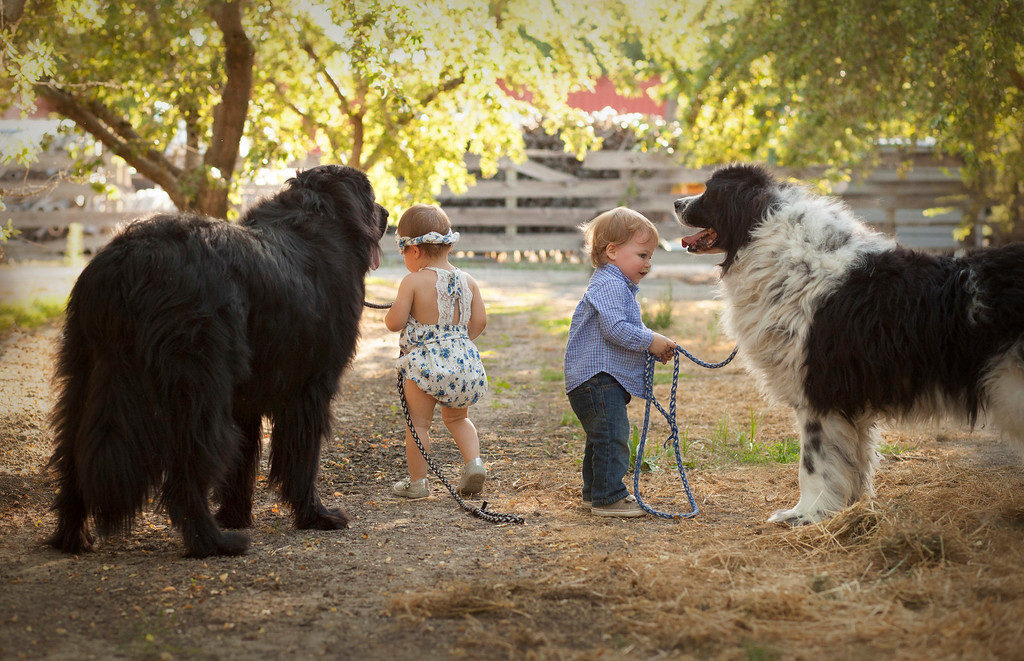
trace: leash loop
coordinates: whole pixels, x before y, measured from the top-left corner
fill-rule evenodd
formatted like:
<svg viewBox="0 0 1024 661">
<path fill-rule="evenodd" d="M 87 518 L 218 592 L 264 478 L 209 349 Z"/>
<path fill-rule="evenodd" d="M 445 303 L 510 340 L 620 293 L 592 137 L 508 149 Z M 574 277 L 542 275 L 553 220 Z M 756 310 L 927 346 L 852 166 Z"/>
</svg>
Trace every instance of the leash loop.
<svg viewBox="0 0 1024 661">
<path fill-rule="evenodd" d="M 646 512 L 657 517 L 669 519 L 686 519 L 696 517 L 700 511 L 690 487 L 683 463 L 679 443 L 679 433 L 676 417 L 677 392 L 681 354 L 700 366 L 711 369 L 720 368 L 730 363 L 736 356 L 738 347 L 723 361 L 716 363 L 708 363 L 697 358 L 679 346 L 673 357 L 673 373 L 668 412 L 657 400 L 653 392 L 654 380 L 655 356 L 648 354 L 644 372 L 645 411 L 642 431 L 637 445 L 633 476 L 634 496 L 638 505 Z M 669 426 L 670 433 L 664 444 L 672 442 L 678 470 L 691 510 L 685 513 L 669 513 L 656 510 L 644 503 L 640 493 L 639 481 L 643 457 L 643 453 L 649 429 L 651 408 L 652 404 L 662 414 Z"/>
</svg>

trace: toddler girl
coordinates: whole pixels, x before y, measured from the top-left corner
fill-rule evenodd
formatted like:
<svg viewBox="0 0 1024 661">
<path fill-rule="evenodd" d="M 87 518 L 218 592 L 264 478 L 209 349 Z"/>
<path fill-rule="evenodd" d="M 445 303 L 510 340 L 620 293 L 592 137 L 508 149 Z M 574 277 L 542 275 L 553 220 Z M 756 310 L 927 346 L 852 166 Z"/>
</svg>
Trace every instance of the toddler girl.
<svg viewBox="0 0 1024 661">
<path fill-rule="evenodd" d="M 398 247 L 410 272 L 400 283 L 396 300 L 385 317 L 385 326 L 392 331 L 401 331 L 398 367 L 404 374 L 406 401 L 415 430 L 425 449 L 429 450 L 429 431 L 436 404 L 440 403 L 443 422 L 454 438 L 464 461 L 459 488 L 462 494 L 476 494 L 482 490 L 486 472 L 480 453 L 477 430 L 468 416 L 468 408 L 487 391 L 486 375 L 477 348 L 472 342 L 486 327 L 485 307 L 476 281 L 449 263 L 448 254 L 460 235 L 452 231 L 448 216 L 437 206 L 416 204 L 402 215 L 397 226 Z M 427 464 L 414 442 L 411 429 L 407 429 L 405 443 L 409 476 L 393 485 L 393 494 L 410 499 L 426 498 L 430 493 L 426 478 Z"/>
</svg>

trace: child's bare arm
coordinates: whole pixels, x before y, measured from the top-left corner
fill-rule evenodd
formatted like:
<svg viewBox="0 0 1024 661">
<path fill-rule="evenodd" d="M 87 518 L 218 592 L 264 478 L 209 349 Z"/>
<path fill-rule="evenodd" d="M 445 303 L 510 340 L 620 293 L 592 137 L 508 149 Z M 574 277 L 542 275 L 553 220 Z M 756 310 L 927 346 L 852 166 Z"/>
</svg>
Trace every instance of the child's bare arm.
<svg viewBox="0 0 1024 661">
<path fill-rule="evenodd" d="M 394 302 L 386 314 L 384 321 L 385 325 L 390 331 L 395 332 L 402 330 L 408 321 L 413 301 L 414 285 L 411 276 L 406 276 L 401 282 Z"/>
<path fill-rule="evenodd" d="M 467 324 L 467 328 L 468 334 L 471 340 L 479 336 L 486 327 L 486 308 L 477 283 L 469 277 L 469 282 L 472 293 L 471 316 Z"/>
</svg>

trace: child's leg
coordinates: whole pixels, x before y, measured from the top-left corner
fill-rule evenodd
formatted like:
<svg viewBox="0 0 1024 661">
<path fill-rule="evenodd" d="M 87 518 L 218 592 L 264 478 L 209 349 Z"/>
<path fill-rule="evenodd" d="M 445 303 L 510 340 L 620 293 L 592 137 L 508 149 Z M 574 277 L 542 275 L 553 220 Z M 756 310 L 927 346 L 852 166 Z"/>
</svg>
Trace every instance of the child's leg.
<svg viewBox="0 0 1024 661">
<path fill-rule="evenodd" d="M 479 440 L 478 434 L 474 424 L 468 417 L 468 408 L 451 408 L 442 405 L 441 409 L 443 422 L 451 434 L 463 458 L 463 463 L 467 463 L 473 459 L 480 457 Z"/>
<path fill-rule="evenodd" d="M 407 406 L 419 439 L 425 450 L 430 451 L 429 432 L 436 402 L 433 397 L 425 393 L 411 380 L 406 380 L 404 385 Z M 407 464 L 411 481 L 416 481 L 426 477 L 428 465 L 416 445 L 411 432 L 407 427 L 406 432 L 405 445 Z"/>
<path fill-rule="evenodd" d="M 486 476 L 486 469 L 480 457 L 478 433 L 475 426 L 469 418 L 467 408 L 451 408 L 442 406 L 442 420 L 452 435 L 462 455 L 464 464 L 461 473 L 458 491 L 466 495 L 473 495 L 481 492 Z"/>
<path fill-rule="evenodd" d="M 628 469 L 629 452 L 628 445 L 629 426 L 626 406 L 630 396 L 615 379 L 606 373 L 600 373 L 570 393 L 570 402 L 586 433 L 589 453 L 585 453 L 585 462 L 589 459 L 589 471 L 592 482 L 588 493 L 586 465 L 584 472 L 584 497 L 590 495 L 593 506 L 601 507 L 615 503 L 629 494 L 621 479 Z"/>
</svg>

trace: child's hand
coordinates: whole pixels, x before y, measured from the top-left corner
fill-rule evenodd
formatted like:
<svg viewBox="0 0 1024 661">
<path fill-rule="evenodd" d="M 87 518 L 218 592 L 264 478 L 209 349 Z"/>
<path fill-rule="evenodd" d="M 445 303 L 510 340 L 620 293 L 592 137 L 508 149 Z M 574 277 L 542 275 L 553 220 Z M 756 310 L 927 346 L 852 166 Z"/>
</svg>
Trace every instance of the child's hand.
<svg viewBox="0 0 1024 661">
<path fill-rule="evenodd" d="M 648 351 L 655 356 L 664 364 L 673 358 L 677 347 L 676 343 L 668 338 L 655 332 L 652 341 L 649 347 Z"/>
</svg>

